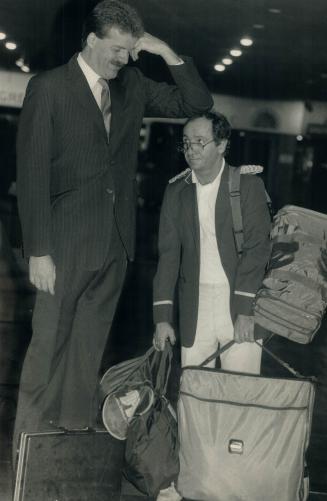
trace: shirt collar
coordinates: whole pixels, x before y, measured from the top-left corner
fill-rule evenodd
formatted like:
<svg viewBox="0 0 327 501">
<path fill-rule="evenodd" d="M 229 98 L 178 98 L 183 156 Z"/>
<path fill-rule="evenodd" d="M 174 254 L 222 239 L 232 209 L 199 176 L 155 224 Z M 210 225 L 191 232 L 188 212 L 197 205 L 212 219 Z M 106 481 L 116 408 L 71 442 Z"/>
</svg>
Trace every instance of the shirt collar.
<svg viewBox="0 0 327 501">
<path fill-rule="evenodd" d="M 225 166 L 225 160 L 223 157 L 223 160 L 221 168 L 218 174 L 214 180 L 206 185 L 203 185 L 205 186 L 210 185 L 212 185 L 217 182 L 218 183 L 220 179 Z M 202 184 L 199 181 L 194 171 L 192 169 L 192 183 L 194 183 L 198 185 L 203 186 Z"/>
<path fill-rule="evenodd" d="M 100 77 L 86 62 L 83 57 L 81 53 L 79 53 L 77 59 L 77 61 L 81 69 L 84 74 L 91 89 L 94 89 L 95 85 L 96 85 Z"/>
</svg>

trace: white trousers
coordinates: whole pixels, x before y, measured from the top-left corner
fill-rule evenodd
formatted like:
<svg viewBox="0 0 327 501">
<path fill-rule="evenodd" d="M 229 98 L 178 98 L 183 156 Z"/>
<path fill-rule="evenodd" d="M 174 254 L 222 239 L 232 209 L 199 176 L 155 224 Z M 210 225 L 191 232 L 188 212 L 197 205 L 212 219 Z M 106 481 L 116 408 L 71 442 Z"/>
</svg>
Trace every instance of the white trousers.
<svg viewBox="0 0 327 501">
<path fill-rule="evenodd" d="M 191 348 L 182 347 L 182 367 L 193 365 L 199 365 L 207 358 L 217 350 L 218 346 L 222 347 L 228 342 L 234 338 L 234 330 L 230 312 L 229 297 L 230 296 L 229 285 L 200 284 L 199 295 L 199 305 L 197 326 L 194 343 Z M 262 349 L 255 343 L 246 342 L 239 344 L 235 344 L 221 355 L 221 369 L 226 370 L 256 374 L 260 374 Z M 208 367 L 215 367 L 215 361 L 208 363 Z"/>
</svg>

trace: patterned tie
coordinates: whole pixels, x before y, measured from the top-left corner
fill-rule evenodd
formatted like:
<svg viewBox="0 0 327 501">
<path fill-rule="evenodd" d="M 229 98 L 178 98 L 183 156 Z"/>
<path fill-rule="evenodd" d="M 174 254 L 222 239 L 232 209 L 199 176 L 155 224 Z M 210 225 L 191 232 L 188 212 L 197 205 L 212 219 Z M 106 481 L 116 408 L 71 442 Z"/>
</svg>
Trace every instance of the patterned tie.
<svg viewBox="0 0 327 501">
<path fill-rule="evenodd" d="M 102 87 L 101 94 L 101 110 L 103 117 L 104 123 L 108 138 L 109 138 L 110 127 L 111 111 L 111 103 L 109 89 L 108 84 L 106 80 L 102 78 L 99 78 L 98 81 Z"/>
</svg>

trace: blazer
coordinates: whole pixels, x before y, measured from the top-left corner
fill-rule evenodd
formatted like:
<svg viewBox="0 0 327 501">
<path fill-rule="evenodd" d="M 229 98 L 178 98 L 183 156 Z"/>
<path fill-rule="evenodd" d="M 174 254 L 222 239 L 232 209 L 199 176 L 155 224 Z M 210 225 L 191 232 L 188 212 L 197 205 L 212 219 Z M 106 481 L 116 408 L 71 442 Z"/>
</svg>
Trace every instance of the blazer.
<svg viewBox="0 0 327 501">
<path fill-rule="evenodd" d="M 109 142 L 106 134 L 102 114 L 95 100 L 75 55 L 67 64 L 34 77 L 29 82 L 20 119 L 17 141 L 17 182 L 19 211 L 22 225 L 24 252 L 26 256 L 52 255 L 57 263 L 66 265 L 73 263 L 92 269 L 101 268 L 108 251 L 112 224 L 115 219 L 128 257 L 133 260 L 134 248 L 137 156 L 141 123 L 144 116 L 165 117 L 186 117 L 205 112 L 212 106 L 212 99 L 191 61 L 186 58 L 184 64 L 169 67 L 176 85 L 157 83 L 145 77 L 138 68 L 127 66 L 120 71 L 117 78 L 109 81 L 112 110 Z"/>
<path fill-rule="evenodd" d="M 179 325 L 182 346 L 189 347 L 193 345 L 196 330 L 198 311 L 200 265 L 200 234 L 196 192 L 196 186 L 192 181 L 191 172 L 186 177 L 177 180 L 167 186 L 161 211 L 159 233 L 159 260 L 154 282 L 154 304 L 153 308 L 154 322 L 173 322 L 175 289 L 178 284 Z M 223 171 L 215 208 L 215 220 L 217 244 L 222 264 L 230 285 L 230 304 L 232 318 L 234 322 L 238 314 L 252 315 L 253 300 L 263 278 L 266 265 L 270 255 L 270 217 L 267 205 L 263 182 L 260 178 L 250 175 L 241 175 L 240 195 L 243 221 L 244 238 L 243 253 L 239 259 L 235 244 L 228 181 L 228 165 L 226 164 Z"/>
</svg>

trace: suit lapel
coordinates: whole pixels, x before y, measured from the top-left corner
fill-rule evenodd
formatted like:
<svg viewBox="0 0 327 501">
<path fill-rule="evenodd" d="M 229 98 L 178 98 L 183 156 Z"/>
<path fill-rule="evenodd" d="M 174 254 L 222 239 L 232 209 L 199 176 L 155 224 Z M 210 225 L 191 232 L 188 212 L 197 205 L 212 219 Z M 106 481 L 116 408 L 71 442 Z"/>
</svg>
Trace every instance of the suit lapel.
<svg viewBox="0 0 327 501">
<path fill-rule="evenodd" d="M 198 258 L 200 258 L 200 233 L 199 218 L 197 201 L 196 188 L 196 184 L 192 182 L 192 177 L 190 173 L 185 179 L 185 186 L 182 192 L 182 199 L 183 209 L 185 216 L 186 225 L 190 228 L 193 236 L 194 244 Z"/>
<path fill-rule="evenodd" d="M 222 265 L 229 281 L 231 288 L 233 287 L 233 278 L 235 274 L 235 257 L 232 250 L 234 247 L 234 238 L 231 229 L 232 222 L 231 217 L 230 199 L 229 190 L 229 165 L 225 164 L 224 171 L 223 171 L 220 185 L 217 196 L 215 211 L 216 233 L 217 244 Z"/>
</svg>

